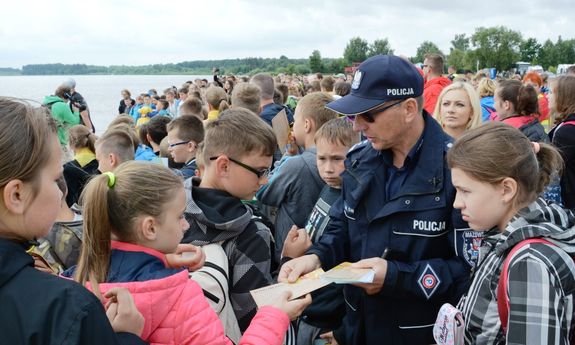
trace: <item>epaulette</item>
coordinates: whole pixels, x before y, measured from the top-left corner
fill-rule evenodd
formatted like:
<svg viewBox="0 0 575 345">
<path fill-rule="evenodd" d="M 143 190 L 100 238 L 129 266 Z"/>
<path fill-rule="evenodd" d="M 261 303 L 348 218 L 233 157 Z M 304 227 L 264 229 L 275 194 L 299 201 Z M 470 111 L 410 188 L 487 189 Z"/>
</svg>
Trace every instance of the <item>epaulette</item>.
<svg viewBox="0 0 575 345">
<path fill-rule="evenodd" d="M 369 144 L 369 142 L 368 140 L 364 140 L 364 141 L 358 143 L 354 145 L 349 149 L 347 153 L 347 157 L 349 157 L 354 153 L 362 150 L 365 146 Z"/>
</svg>

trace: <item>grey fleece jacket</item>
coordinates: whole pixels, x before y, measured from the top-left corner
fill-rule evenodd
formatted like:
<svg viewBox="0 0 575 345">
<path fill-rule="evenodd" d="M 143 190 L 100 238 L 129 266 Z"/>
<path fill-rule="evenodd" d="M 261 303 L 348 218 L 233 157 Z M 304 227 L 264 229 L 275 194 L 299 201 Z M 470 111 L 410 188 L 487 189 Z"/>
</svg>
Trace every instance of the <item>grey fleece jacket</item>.
<svg viewBox="0 0 575 345">
<path fill-rule="evenodd" d="M 283 161 L 280 165 L 275 168 L 274 172 L 267 185 L 263 186 L 257 194 L 257 198 L 262 204 L 271 206 L 278 207 L 275 223 L 275 255 L 278 263 L 286 236 L 290 229 L 294 224 L 299 228 L 303 228 L 306 224 L 307 219 L 313 208 L 325 183 L 319 175 L 316 162 L 316 148 L 314 147 L 306 150 L 300 155 L 289 157 Z"/>
</svg>

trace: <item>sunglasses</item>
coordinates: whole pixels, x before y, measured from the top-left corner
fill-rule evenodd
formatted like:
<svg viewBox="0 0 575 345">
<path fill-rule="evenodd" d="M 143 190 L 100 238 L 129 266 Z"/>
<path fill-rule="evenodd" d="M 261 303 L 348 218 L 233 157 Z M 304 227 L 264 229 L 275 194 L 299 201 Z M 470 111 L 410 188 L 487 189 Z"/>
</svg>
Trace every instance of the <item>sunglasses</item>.
<svg viewBox="0 0 575 345">
<path fill-rule="evenodd" d="M 375 120 L 375 116 L 384 112 L 389 109 L 398 105 L 404 102 L 406 100 L 400 100 L 398 102 L 378 108 L 356 115 L 348 116 L 347 119 L 352 122 L 355 121 L 356 117 L 358 116 L 362 117 L 365 121 L 369 123 L 373 123 Z"/>
<path fill-rule="evenodd" d="M 267 178 L 270 173 L 271 168 L 259 169 L 259 170 L 253 167 L 243 163 L 230 157 L 227 157 L 230 161 L 253 173 L 259 178 L 257 179 L 265 178 L 266 176 Z M 213 156 L 215 157 L 210 157 L 209 160 L 211 161 L 215 160 L 219 158 L 219 156 Z"/>
</svg>

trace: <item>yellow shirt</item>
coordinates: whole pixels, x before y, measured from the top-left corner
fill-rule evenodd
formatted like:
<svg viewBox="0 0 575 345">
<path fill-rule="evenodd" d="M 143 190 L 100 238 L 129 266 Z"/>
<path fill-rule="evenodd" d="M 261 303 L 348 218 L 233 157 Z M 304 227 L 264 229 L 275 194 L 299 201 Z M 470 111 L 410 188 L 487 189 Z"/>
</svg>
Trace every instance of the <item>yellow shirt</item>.
<svg viewBox="0 0 575 345">
<path fill-rule="evenodd" d="M 95 153 L 94 153 L 88 148 L 82 148 L 75 150 L 75 154 L 74 159 L 77 160 L 81 167 L 85 166 L 93 160 L 96 159 Z"/>
<path fill-rule="evenodd" d="M 208 120 L 214 120 L 218 118 L 219 114 L 219 110 L 213 110 L 208 113 L 207 121 Z"/>
</svg>

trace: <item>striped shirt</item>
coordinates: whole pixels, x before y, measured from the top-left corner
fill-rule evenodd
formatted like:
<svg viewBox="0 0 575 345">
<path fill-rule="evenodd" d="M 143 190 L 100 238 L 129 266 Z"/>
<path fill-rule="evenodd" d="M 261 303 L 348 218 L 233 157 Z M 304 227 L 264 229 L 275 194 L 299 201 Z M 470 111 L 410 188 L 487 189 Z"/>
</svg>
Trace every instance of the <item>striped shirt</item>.
<svg viewBox="0 0 575 345">
<path fill-rule="evenodd" d="M 543 199 L 539 199 L 522 210 L 511 220 L 503 233 L 495 228 L 488 231 L 484 234 L 479 260 L 473 275 L 473 280 L 467 294 L 462 297 L 458 307 L 462 312 L 465 320 L 465 344 L 568 344 L 573 322 L 573 315 L 575 284 L 575 264 L 569 255 L 575 253 L 575 218 L 571 212 L 553 204 L 549 206 Z M 544 237 L 558 246 L 536 243 L 523 246 L 509 262 L 508 277 L 509 314 L 507 334 L 503 334 L 497 306 L 497 287 L 504 260 L 511 248 L 522 240 L 535 237 Z"/>
</svg>

